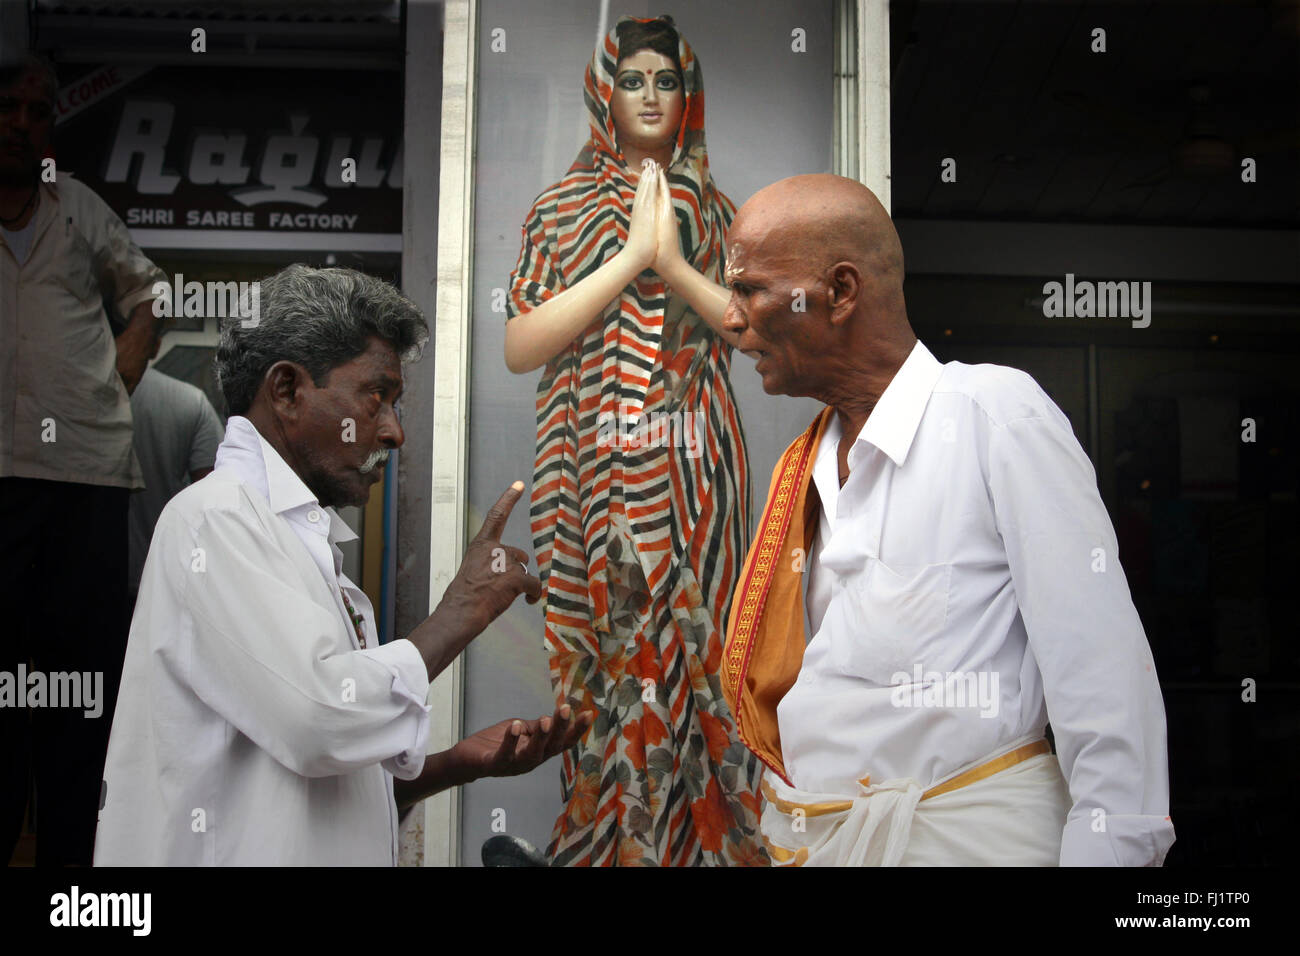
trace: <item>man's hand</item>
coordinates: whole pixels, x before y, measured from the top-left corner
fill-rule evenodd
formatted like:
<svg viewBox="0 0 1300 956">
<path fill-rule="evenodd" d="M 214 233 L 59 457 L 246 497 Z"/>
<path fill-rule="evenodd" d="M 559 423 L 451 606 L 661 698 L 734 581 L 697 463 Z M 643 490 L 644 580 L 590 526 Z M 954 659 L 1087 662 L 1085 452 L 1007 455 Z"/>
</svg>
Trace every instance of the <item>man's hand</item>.
<svg viewBox="0 0 1300 956">
<path fill-rule="evenodd" d="M 469 544 L 460 567 L 431 618 L 441 632 L 458 644 L 455 654 L 480 633 L 522 593 L 526 595 L 529 603 L 535 603 L 541 596 L 541 581 L 526 570 L 530 555 L 520 549 L 502 544 L 499 539 L 513 507 L 523 493 L 523 482 L 515 482 L 489 511 L 479 532 Z"/>
<path fill-rule="evenodd" d="M 574 717 L 571 705 L 565 704 L 550 717 L 543 717 L 537 720 L 509 719 L 477 732 L 456 744 L 451 751 L 454 761 L 472 778 L 488 776 L 512 776 L 529 772 L 547 760 L 575 745 L 594 719 L 594 711 L 585 711 Z"/>
<path fill-rule="evenodd" d="M 586 711 L 573 716 L 571 705 L 565 704 L 552 716 L 536 720 L 508 719 L 480 731 L 461 741 L 448 750 L 428 755 L 419 777 L 413 780 L 394 779 L 394 795 L 400 811 L 404 812 L 419 801 L 454 786 L 461 786 L 486 776 L 507 776 L 527 773 L 552 757 L 573 746 L 593 723 L 594 711 Z"/>
</svg>

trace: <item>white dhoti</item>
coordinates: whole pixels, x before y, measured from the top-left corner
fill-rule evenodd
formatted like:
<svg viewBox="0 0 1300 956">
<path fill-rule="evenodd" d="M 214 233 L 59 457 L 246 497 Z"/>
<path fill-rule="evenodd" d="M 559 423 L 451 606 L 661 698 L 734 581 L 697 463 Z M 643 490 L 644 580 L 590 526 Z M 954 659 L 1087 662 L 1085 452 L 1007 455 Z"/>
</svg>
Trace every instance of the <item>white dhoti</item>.
<svg viewBox="0 0 1300 956">
<path fill-rule="evenodd" d="M 1000 754 L 976 762 L 924 791 L 915 780 L 903 778 L 874 784 L 864 777 L 856 795 L 813 793 L 791 787 L 768 769 L 762 787 L 766 800 L 760 825 L 774 865 L 826 866 L 1057 866 L 1062 835 L 1071 800 L 1055 756 L 1041 740 L 1015 746 Z"/>
</svg>

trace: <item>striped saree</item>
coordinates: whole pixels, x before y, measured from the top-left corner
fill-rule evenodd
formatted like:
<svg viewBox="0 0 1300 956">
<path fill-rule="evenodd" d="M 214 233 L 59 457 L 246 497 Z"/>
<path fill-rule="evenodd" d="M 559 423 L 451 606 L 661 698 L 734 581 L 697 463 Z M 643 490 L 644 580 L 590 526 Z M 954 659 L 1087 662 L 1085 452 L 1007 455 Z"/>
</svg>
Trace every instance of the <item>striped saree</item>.
<svg viewBox="0 0 1300 956">
<path fill-rule="evenodd" d="M 743 435 L 728 375 L 730 348 L 650 271 L 641 274 L 583 333 L 548 363 L 539 382 L 536 405 L 538 435 L 530 511 L 533 542 L 544 587 L 545 638 L 555 696 L 598 714 L 590 731 L 562 760 L 562 810 L 548 852 L 554 865 L 711 865 L 767 863 L 758 833 L 757 763 L 739 741 L 719 683 L 723 631 L 738 569 L 747 551 L 750 488 Z M 589 275 L 624 246 L 635 188 L 617 148 L 609 105 L 618 55 L 615 31 L 597 48 L 586 74 L 585 97 L 592 136 L 562 180 L 542 194 L 529 212 L 508 299 L 508 316 L 526 312 Z M 723 236 L 735 210 L 709 176 L 703 129 L 703 93 L 699 65 L 684 39 L 679 46 L 686 98 L 673 161 L 667 173 L 685 256 L 700 273 L 720 282 L 724 257 Z"/>
</svg>

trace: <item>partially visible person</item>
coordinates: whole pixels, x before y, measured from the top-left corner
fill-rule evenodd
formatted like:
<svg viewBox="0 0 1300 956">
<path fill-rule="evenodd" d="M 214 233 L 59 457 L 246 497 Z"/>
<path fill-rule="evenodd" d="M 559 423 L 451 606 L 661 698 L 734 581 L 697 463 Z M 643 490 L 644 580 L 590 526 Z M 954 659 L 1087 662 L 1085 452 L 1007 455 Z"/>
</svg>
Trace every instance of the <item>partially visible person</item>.
<svg viewBox="0 0 1300 956">
<path fill-rule="evenodd" d="M 148 367 L 130 398 L 134 429 L 134 448 L 144 476 L 145 489 L 131 495 L 129 508 L 130 552 L 129 586 L 131 605 L 135 604 L 144 563 L 157 519 L 166 503 L 183 488 L 211 472 L 224 431 L 219 417 L 203 390 Z"/>
<path fill-rule="evenodd" d="M 51 64 L 37 55 L 0 67 L 0 418 L 0 578 L 6 586 L 5 623 L 0 629 L 0 671 L 83 675 L 92 689 L 101 678 L 96 718 L 80 706 L 0 707 L 0 853 L 7 862 L 19 838 L 33 774 L 39 809 L 37 865 L 90 864 L 104 757 L 124 651 L 128 616 L 128 495 L 144 484 L 133 448 L 129 394 L 143 374 L 161 325 L 153 310 L 153 285 L 167 278 L 134 244 L 125 225 L 97 195 L 56 166 L 52 181 L 44 180 L 42 160 L 49 154 L 57 80 Z M 127 327 L 114 339 L 103 300 L 107 299 Z"/>
</svg>

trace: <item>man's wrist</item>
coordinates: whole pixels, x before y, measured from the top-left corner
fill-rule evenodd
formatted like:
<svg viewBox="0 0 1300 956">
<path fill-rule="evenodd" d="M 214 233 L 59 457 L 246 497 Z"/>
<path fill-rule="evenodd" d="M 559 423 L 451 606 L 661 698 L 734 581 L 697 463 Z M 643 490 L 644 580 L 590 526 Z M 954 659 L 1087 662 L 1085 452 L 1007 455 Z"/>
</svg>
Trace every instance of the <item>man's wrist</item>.
<svg viewBox="0 0 1300 956">
<path fill-rule="evenodd" d="M 458 619 L 458 615 L 448 607 L 445 602 L 440 602 L 428 619 L 428 623 L 431 633 L 439 643 L 453 649 L 450 656 L 454 657 L 469 642 L 464 625 Z"/>
<path fill-rule="evenodd" d="M 479 776 L 460 754 L 458 744 L 451 749 L 427 755 L 420 776 L 412 780 L 393 779 L 394 793 L 400 813 L 404 814 L 421 801 L 453 787 L 465 785 L 476 780 Z"/>
<path fill-rule="evenodd" d="M 442 759 L 441 774 L 448 786 L 461 786 L 475 781 L 480 778 L 479 768 L 471 764 L 464 756 L 460 741 L 439 755 Z"/>
<path fill-rule="evenodd" d="M 444 603 L 440 603 L 431 614 L 407 636 L 420 652 L 428 667 L 431 679 L 451 663 L 469 641 L 462 640 L 464 628 L 455 623 L 454 616 L 446 607 Z"/>
</svg>

